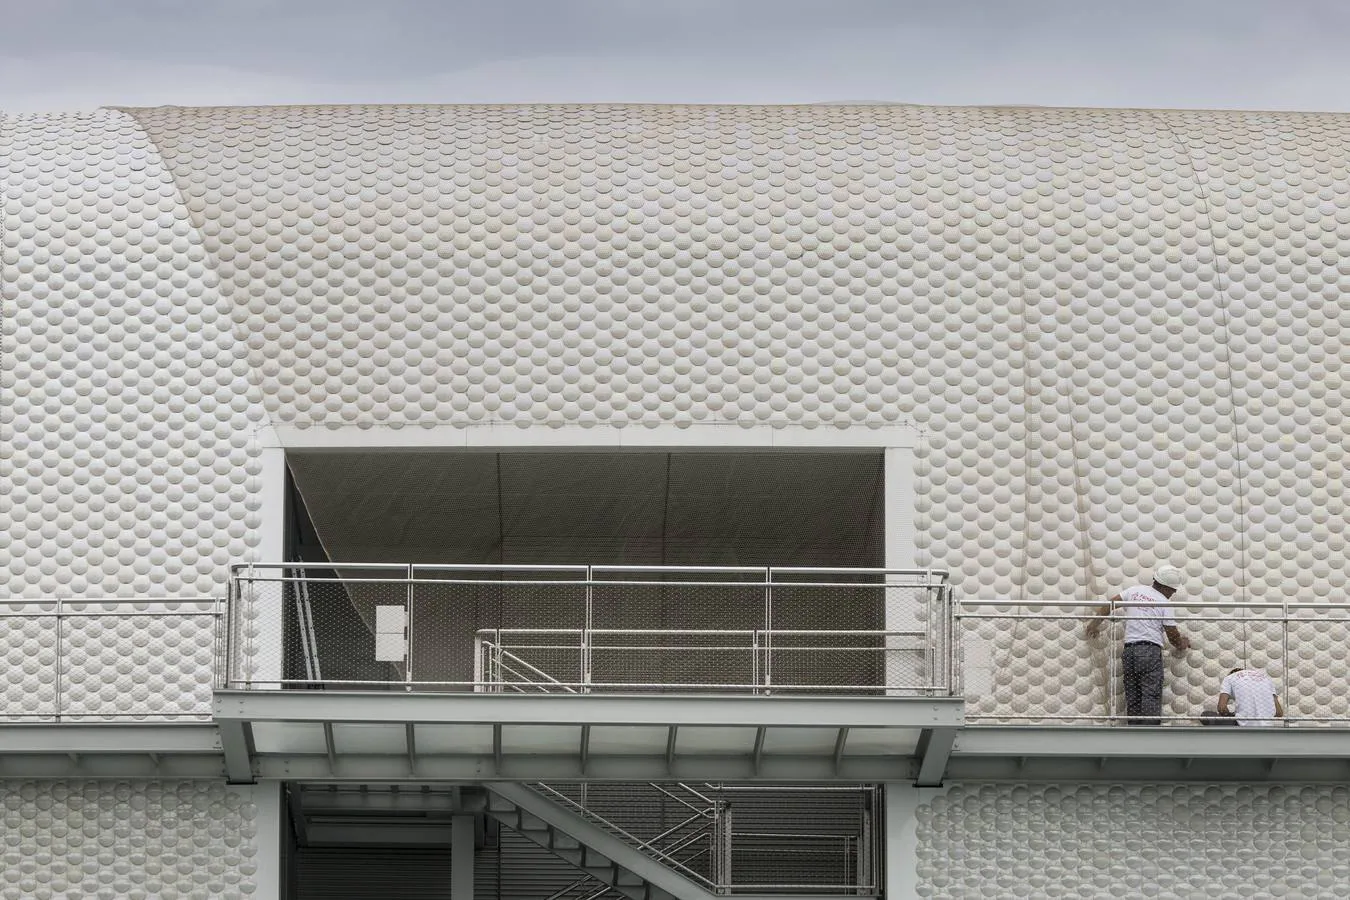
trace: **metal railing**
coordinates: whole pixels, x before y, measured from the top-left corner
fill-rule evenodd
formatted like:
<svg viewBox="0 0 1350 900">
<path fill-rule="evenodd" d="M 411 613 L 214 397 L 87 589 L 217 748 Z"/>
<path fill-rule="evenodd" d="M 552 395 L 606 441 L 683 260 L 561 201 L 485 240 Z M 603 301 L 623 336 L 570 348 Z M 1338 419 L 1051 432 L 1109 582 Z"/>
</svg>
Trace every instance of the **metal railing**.
<svg viewBox="0 0 1350 900">
<path fill-rule="evenodd" d="M 823 693 L 883 693 L 887 685 L 873 683 L 805 684 L 800 676 L 824 664 L 837 671 L 867 672 L 878 652 L 926 654 L 921 636 L 909 631 L 860 630 L 852 631 L 661 629 L 486 629 L 476 635 L 475 684 L 485 691 L 586 693 L 600 691 L 648 692 L 674 689 L 758 694 Z M 717 669 L 738 674 L 736 681 L 682 680 L 683 668 L 696 675 Z M 943 684 L 896 683 L 907 692 L 935 694 L 946 692 Z M 788 679 L 774 680 L 775 669 L 790 672 Z"/>
<path fill-rule="evenodd" d="M 583 783 L 572 785 L 532 784 L 534 790 L 565 806 L 655 860 L 719 895 L 782 893 L 874 894 L 880 892 L 881 839 L 875 818 L 881 807 L 881 791 L 876 785 L 774 787 L 671 783 L 621 785 L 621 792 Z M 812 821 L 801 812 L 817 805 L 824 793 L 843 798 L 856 815 L 845 823 L 830 821 L 836 830 L 813 827 L 792 828 L 793 823 Z M 561 889 L 556 896 L 585 896 L 599 883 L 583 877 Z M 780 804 L 798 814 L 770 830 L 762 827 Z M 735 826 L 737 808 L 753 806 L 751 828 Z M 614 821 L 619 814 L 646 827 Z M 653 815 L 657 804 L 666 808 L 667 815 Z"/>
<path fill-rule="evenodd" d="M 203 721 L 211 719 L 213 676 L 223 648 L 218 627 L 224 609 L 219 599 L 147 600 L 105 599 L 0 600 L 0 657 L 6 664 L 0 679 L 0 721 L 47 722 L 151 721 Z"/>
<path fill-rule="evenodd" d="M 228 648 L 224 683 L 235 688 L 407 689 L 462 691 L 661 691 L 956 696 L 960 686 L 955 660 L 955 620 L 945 571 L 848 568 L 424 565 L 342 564 L 243 566 L 233 568 L 226 629 Z"/>
<path fill-rule="evenodd" d="M 597 811 L 590 795 L 593 790 L 586 784 L 577 785 L 571 792 L 560 786 L 537 783 L 532 786 L 535 790 L 609 832 L 640 852 L 714 891 L 726 881 L 724 844 L 727 838 L 722 834 L 724 804 L 701 793 L 696 788 L 683 783 L 630 785 L 625 800 L 636 807 L 645 801 L 650 805 L 651 797 L 634 796 L 638 790 L 657 795 L 659 800 L 668 801 L 678 808 L 673 824 L 660 823 L 660 832 L 647 837 L 638 836 Z"/>
<path fill-rule="evenodd" d="M 1126 606 L 1148 604 L 1118 604 L 1107 617 L 1095 616 L 1095 607 L 1072 601 L 1048 601 L 1022 605 L 995 601 L 962 602 L 956 615 L 960 628 L 958 659 L 968 690 L 966 722 L 977 724 L 1127 725 L 1121 654 Z M 1223 677 L 1237 664 L 1262 669 L 1272 678 L 1285 715 L 1273 721 L 1273 727 L 1350 726 L 1350 692 L 1327 689 L 1327 663 L 1338 657 L 1332 648 L 1350 646 L 1350 604 L 1284 601 L 1243 603 L 1193 602 L 1167 608 L 1178 627 L 1194 644 L 1187 652 L 1165 646 L 1162 725 L 1201 725 L 1203 712 L 1215 709 Z M 1086 627 L 1096 618 L 1103 624 L 1097 637 L 1087 636 Z"/>
</svg>

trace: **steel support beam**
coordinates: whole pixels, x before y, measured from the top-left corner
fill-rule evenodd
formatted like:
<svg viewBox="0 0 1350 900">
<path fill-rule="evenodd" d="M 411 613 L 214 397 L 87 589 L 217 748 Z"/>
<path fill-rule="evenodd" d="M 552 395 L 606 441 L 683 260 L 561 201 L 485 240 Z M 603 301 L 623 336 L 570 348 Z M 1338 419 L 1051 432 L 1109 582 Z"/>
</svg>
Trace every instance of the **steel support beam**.
<svg viewBox="0 0 1350 900">
<path fill-rule="evenodd" d="M 127 753 L 168 755 L 186 753 L 220 753 L 222 749 L 216 726 L 210 723 L 154 724 L 135 723 L 81 724 L 52 723 L 48 724 L 0 724 L 0 757 L 10 754 L 59 753 L 90 754 Z"/>
<path fill-rule="evenodd" d="M 846 726 L 838 729 L 832 756 L 834 770 L 837 776 L 840 769 L 850 729 Z"/>
<path fill-rule="evenodd" d="M 25 778 L 220 778 L 225 771 L 220 737 L 215 725 L 204 723 L 176 723 L 172 724 L 118 723 L 78 724 L 54 723 L 17 723 L 0 726 L 0 777 Z"/>
<path fill-rule="evenodd" d="M 292 797 L 307 814 L 328 816 L 398 814 L 413 813 L 448 816 L 457 812 L 472 811 L 456 798 L 457 788 L 451 790 L 399 789 L 400 785 L 393 785 L 386 789 L 365 790 L 366 785 L 362 783 L 362 790 L 316 786 L 303 787 L 293 786 L 290 791 Z"/>
<path fill-rule="evenodd" d="M 290 755 L 260 754 L 255 761 L 258 778 L 325 783 L 418 783 L 426 781 L 578 781 L 601 782 L 688 780 L 693 781 L 745 781 L 778 782 L 823 781 L 870 782 L 911 780 L 917 775 L 917 763 L 909 756 L 843 756 L 836 767 L 832 752 L 817 754 L 763 754 L 757 775 L 752 753 L 726 755 L 691 753 L 679 753 L 670 765 L 665 755 L 589 754 L 585 774 L 575 752 L 547 754 L 525 752 L 504 754 L 500 759 L 491 754 L 421 754 L 416 779 L 409 775 L 403 754 L 343 754 L 340 773 L 335 777 L 330 771 L 326 754 Z"/>
<path fill-rule="evenodd" d="M 402 693 L 370 692 L 219 691 L 215 697 L 216 720 L 305 722 L 529 725 L 732 726 L 751 727 L 898 728 L 955 727 L 963 722 L 963 700 L 954 698 L 770 696 L 731 696 L 576 694 Z"/>
<path fill-rule="evenodd" d="M 75 778 L 136 780 L 159 779 L 221 779 L 227 776 L 223 757 L 218 750 L 215 754 L 161 754 L 156 763 L 147 752 L 129 753 L 122 752 L 82 755 L 77 767 L 66 753 L 0 753 L 0 779 L 64 779 Z"/>
<path fill-rule="evenodd" d="M 452 841 L 451 850 L 451 900 L 474 900 L 475 817 L 471 815 L 455 815 L 452 821 L 451 828 Z"/>
<path fill-rule="evenodd" d="M 679 725 L 670 725 L 668 728 L 668 733 L 665 759 L 666 761 L 666 775 L 673 775 L 674 769 L 674 761 L 676 756 Z"/>
<path fill-rule="evenodd" d="M 916 787 L 937 787 L 941 785 L 956 738 L 956 728 L 930 728 L 922 730 L 916 750 L 916 755 L 920 762 L 916 783 Z"/>
<path fill-rule="evenodd" d="M 303 802 L 301 798 L 302 790 L 297 786 L 286 786 L 285 790 L 290 819 L 297 845 L 302 848 L 309 846 L 308 824 Z"/>
<path fill-rule="evenodd" d="M 1338 782 L 1350 778 L 1350 729 L 1149 727 L 971 726 L 959 731 L 947 767 L 947 777 L 954 780 L 1093 781 L 1278 781 L 1274 760 L 1294 762 L 1300 782 Z"/>
<path fill-rule="evenodd" d="M 1141 757 L 1165 758 L 1170 760 L 1216 758 L 1245 759 L 1322 759 L 1329 758 L 1350 759 L 1350 728 L 1268 728 L 1134 727 L 998 726 L 968 726 L 962 729 L 953 751 L 954 757 L 988 756 L 999 757 L 1088 757 L 1111 760 Z"/>
<path fill-rule="evenodd" d="M 219 737 L 224 757 L 228 784 L 251 784 L 255 782 L 253 770 L 253 759 L 255 751 L 251 723 L 245 720 L 229 719 L 218 721 Z"/>
<path fill-rule="evenodd" d="M 412 846 L 451 849 L 453 845 L 452 823 L 446 821 L 418 823 L 396 823 L 384 821 L 374 825 L 357 821 L 311 823 L 308 828 L 308 846 L 379 847 L 399 847 Z"/>
<path fill-rule="evenodd" d="M 1350 780 L 1350 761 L 1343 759 L 1305 759 L 1298 761 L 1296 769 L 1270 771 L 1269 760 L 1260 758 L 1245 760 L 1227 756 L 1214 758 L 1192 758 L 1188 767 L 1185 758 L 1141 757 L 1115 757 L 1104 768 L 1097 757 L 1046 756 L 1026 759 L 1019 765 L 1018 758 L 990 756 L 959 756 L 954 754 L 949 761 L 946 776 L 947 781 L 971 782 L 986 781 L 1016 781 L 1034 783 L 1075 782 L 1185 782 L 1200 783 L 1223 782 L 1297 782 L 1343 784 Z"/>
</svg>

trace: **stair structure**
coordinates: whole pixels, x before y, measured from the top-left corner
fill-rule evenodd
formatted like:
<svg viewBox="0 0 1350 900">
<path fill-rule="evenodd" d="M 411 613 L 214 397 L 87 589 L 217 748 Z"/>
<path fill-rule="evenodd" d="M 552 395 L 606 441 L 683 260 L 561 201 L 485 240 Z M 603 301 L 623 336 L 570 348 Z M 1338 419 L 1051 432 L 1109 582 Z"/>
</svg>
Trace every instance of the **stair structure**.
<svg viewBox="0 0 1350 900">
<path fill-rule="evenodd" d="M 573 811 L 521 783 L 494 782 L 487 784 L 486 815 L 570 863 L 581 872 L 631 900 L 715 900 L 723 895 L 714 890 L 714 885 L 702 883 L 666 865 Z M 737 894 L 747 900 L 826 900 L 839 894 L 815 896 L 795 893 L 789 895 Z"/>
<path fill-rule="evenodd" d="M 490 783 L 485 814 L 570 863 L 579 870 L 632 900 L 711 900 L 715 894 L 651 858 L 578 815 L 520 783 Z"/>
</svg>

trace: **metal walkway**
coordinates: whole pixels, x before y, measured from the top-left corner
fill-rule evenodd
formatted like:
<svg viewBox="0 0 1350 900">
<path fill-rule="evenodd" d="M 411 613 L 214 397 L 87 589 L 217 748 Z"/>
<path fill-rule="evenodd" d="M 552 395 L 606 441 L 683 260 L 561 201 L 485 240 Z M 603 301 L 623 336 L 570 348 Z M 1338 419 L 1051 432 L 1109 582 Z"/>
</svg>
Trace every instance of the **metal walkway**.
<svg viewBox="0 0 1350 900">
<path fill-rule="evenodd" d="M 960 698 L 632 695 L 445 694 L 441 693 L 251 691 L 217 691 L 214 711 L 231 782 L 246 783 L 260 778 L 296 781 L 657 781 L 662 780 L 875 782 L 939 778 L 963 715 Z"/>
</svg>

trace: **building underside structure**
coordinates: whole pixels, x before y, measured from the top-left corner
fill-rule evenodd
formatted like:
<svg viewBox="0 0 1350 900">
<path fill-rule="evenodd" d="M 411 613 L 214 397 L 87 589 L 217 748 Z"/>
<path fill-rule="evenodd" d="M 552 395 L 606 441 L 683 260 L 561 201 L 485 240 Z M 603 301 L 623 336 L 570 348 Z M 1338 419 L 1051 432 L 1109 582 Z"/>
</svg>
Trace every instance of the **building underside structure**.
<svg viewBox="0 0 1350 900">
<path fill-rule="evenodd" d="M 119 896 L 320 900 L 372 896 L 587 900 L 735 897 L 1350 897 L 1350 751 L 1345 474 L 1350 267 L 1350 116 L 1326 114 L 913 107 L 359 107 L 127 109 L 1 119 L 0 594 L 0 897 Z M 1083 628 L 1093 606 L 1167 562 L 1185 571 L 1173 612 L 1194 648 L 1166 655 L 1160 725 L 1126 728 L 1117 621 L 1094 639 Z M 1267 671 L 1287 713 L 1275 727 L 1200 728 L 1223 675 L 1239 664 Z"/>
</svg>

